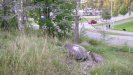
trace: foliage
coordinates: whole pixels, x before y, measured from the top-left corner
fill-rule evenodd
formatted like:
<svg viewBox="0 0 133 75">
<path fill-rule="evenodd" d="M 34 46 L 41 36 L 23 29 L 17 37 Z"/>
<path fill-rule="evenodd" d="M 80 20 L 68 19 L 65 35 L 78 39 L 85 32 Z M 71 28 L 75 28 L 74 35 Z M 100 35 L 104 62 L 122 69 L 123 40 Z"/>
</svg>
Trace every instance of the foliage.
<svg viewBox="0 0 133 75">
<path fill-rule="evenodd" d="M 72 21 L 74 20 L 73 11 L 75 9 L 75 5 L 70 2 L 72 1 L 65 2 L 67 1 L 61 1 L 59 0 L 55 1 L 51 0 L 49 1 L 45 0 L 47 1 L 40 0 L 38 3 L 40 4 L 39 8 L 37 8 L 33 10 L 30 11 L 29 14 L 30 17 L 34 18 L 34 20 L 40 27 L 41 30 L 43 26 L 44 30 L 44 31 L 49 33 L 49 35 L 55 36 L 64 37 L 68 36 L 71 32 L 72 28 Z M 52 11 L 53 15 L 51 16 L 50 14 Z M 41 18 L 41 16 L 45 16 L 45 18 Z"/>
<path fill-rule="evenodd" d="M 109 10 L 105 9 L 104 9 L 102 13 L 102 18 L 106 20 L 111 18 L 111 15 Z"/>
<path fill-rule="evenodd" d="M 133 2 L 131 2 L 131 11 L 133 11 Z"/>
<path fill-rule="evenodd" d="M 115 17 L 119 15 L 118 10 L 115 10 L 113 13 L 114 18 Z"/>
<path fill-rule="evenodd" d="M 1 23 L 0 26 L 2 30 L 8 31 L 7 30 L 12 30 L 13 27 L 15 29 L 16 28 L 16 22 L 14 20 L 15 20 L 15 16 L 14 13 L 13 13 L 14 11 L 13 11 L 13 2 L 11 0 L 2 0 L 0 3 L 1 6 L 0 6 L 0 21 L 1 21 Z M 15 23 L 13 24 L 13 23 Z M 11 21 L 12 21 L 12 22 Z M 11 23 L 10 22 L 11 22 Z"/>
<path fill-rule="evenodd" d="M 119 11 L 117 10 L 119 10 L 119 6 L 117 4 L 113 9 L 113 14 L 112 15 L 116 17 L 117 16 L 119 15 Z"/>
<path fill-rule="evenodd" d="M 125 15 L 128 11 L 128 6 L 127 8 L 124 4 L 120 7 L 119 12 L 121 15 Z"/>
<path fill-rule="evenodd" d="M 85 0 L 88 2 L 85 4 L 83 4 L 84 8 L 86 7 L 90 8 L 94 8 L 98 10 L 106 9 L 111 10 L 111 1 L 112 1 L 112 6 L 113 16 L 118 16 L 118 14 L 121 14 L 118 10 L 124 7 L 121 5 L 123 5 L 127 6 L 125 7 L 126 9 L 126 13 L 128 8 L 131 4 L 132 5 L 131 3 L 133 0 L 89 0 Z"/>
<path fill-rule="evenodd" d="M 40 24 L 40 28 L 41 30 L 43 26 L 44 27 L 46 28 L 44 31 L 49 33 L 49 35 L 54 36 L 59 36 L 63 34 L 62 38 L 63 37 L 68 36 L 70 32 L 72 29 L 72 21 L 74 20 L 73 11 L 75 8 L 74 0 L 69 0 L 65 1 L 61 0 L 27 0 L 29 1 L 24 0 L 22 6 L 23 4 L 24 12 L 23 10 L 23 15 L 19 14 L 19 16 L 21 16 L 29 18 L 34 18 L 34 23 L 38 24 L 39 26 Z M 15 14 L 18 19 L 17 12 L 16 14 L 15 10 L 18 9 L 19 5 L 16 4 L 20 2 L 19 1 L 13 2 L 12 1 L 9 6 L 8 3 L 10 2 L 5 2 L 7 1 L 5 0 L 1 1 L 6 3 L 3 4 L 7 4 L 5 6 L 9 7 L 1 10 L 3 11 L 0 11 L 0 15 L 3 16 L 3 14 L 5 15 L 4 16 L 9 14 L 13 14 L 11 15 L 9 16 L 15 16 Z M 4 24 L 7 22 L 8 23 L 9 21 L 9 24 L 11 21 L 11 20 L 14 21 L 14 22 L 11 23 L 12 24 L 14 25 L 9 25 L 13 27 L 11 28 L 16 28 L 16 27 L 20 26 L 21 23 L 18 20 L 18 23 L 15 22 L 14 19 L 16 18 L 11 18 L 11 19 L 7 21 L 0 22 L 4 25 L 2 25 L 3 26 L 7 27 Z M 22 22 L 25 23 L 26 25 L 32 22 L 27 21 L 29 22 Z M 60 33 L 57 29 L 60 29 L 62 31 L 61 34 Z M 62 22 L 62 20 L 66 20 L 66 22 Z M 52 11 L 53 15 L 51 17 L 51 13 Z M 45 18 L 43 18 L 41 17 L 45 16 Z M 6 11 L 6 13 L 5 13 L 2 12 Z M 63 28 L 58 28 L 58 27 L 62 27 Z M 10 11 L 12 10 L 12 12 L 8 12 Z M 57 35 L 55 34 L 59 34 L 59 35 Z M 17 24 L 18 26 L 16 26 Z M 15 8 L 17 9 L 14 9 Z"/>
</svg>

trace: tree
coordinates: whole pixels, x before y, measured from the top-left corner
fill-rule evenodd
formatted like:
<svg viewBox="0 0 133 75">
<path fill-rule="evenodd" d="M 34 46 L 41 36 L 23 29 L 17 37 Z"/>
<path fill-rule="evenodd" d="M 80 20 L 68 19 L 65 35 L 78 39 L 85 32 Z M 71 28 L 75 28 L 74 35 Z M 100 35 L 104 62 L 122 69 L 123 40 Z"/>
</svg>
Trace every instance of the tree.
<svg viewBox="0 0 133 75">
<path fill-rule="evenodd" d="M 16 1 L 15 7 L 16 9 L 15 8 L 15 13 L 17 16 L 18 23 L 18 27 L 19 31 L 24 32 L 25 28 L 25 24 L 24 19 L 25 18 L 24 15 L 24 10 L 23 6 L 24 4 L 24 0 L 20 0 Z"/>
<path fill-rule="evenodd" d="M 119 12 L 121 15 L 125 15 L 128 11 L 128 6 L 127 8 L 124 4 L 120 7 Z"/>
<path fill-rule="evenodd" d="M 67 34 L 70 34 L 72 29 L 72 24 L 74 20 L 73 11 L 75 9 L 75 5 L 73 1 L 71 0 L 72 1 L 68 0 L 64 1 L 65 0 L 38 0 L 40 1 L 35 1 L 37 2 L 33 5 L 35 6 L 30 7 L 30 9 L 33 8 L 33 10 L 30 10 L 28 15 L 33 18 L 34 18 L 35 22 L 39 25 L 40 25 L 40 29 L 42 29 L 42 27 L 46 29 L 45 30 L 49 35 L 63 37 L 67 36 Z M 46 18 L 41 18 L 41 16 L 43 16 Z M 52 17 L 50 13 L 54 14 L 52 15 Z"/>
<path fill-rule="evenodd" d="M 8 25 L 9 27 L 7 20 L 8 10 L 8 6 L 6 5 L 10 2 L 7 0 L 3 0 L 2 7 L 2 11 L 3 9 L 1 20 L 2 18 L 1 27 L 2 29 L 6 31 L 7 29 L 8 31 Z"/>
<path fill-rule="evenodd" d="M 74 35 L 74 43 L 78 44 L 79 42 L 79 37 L 80 39 L 79 32 L 79 17 L 80 17 L 78 13 L 79 13 L 78 10 L 80 8 L 80 4 L 81 0 L 76 0 L 75 3 L 76 3 L 75 14 L 75 22 Z"/>
<path fill-rule="evenodd" d="M 120 7 L 121 3 L 120 5 L 120 0 L 114 0 L 113 3 L 113 13 L 112 11 L 113 15 L 112 13 L 113 16 L 118 16 L 119 15 L 119 11 L 118 11 Z"/>
<path fill-rule="evenodd" d="M 133 11 L 133 2 L 131 2 L 131 11 Z"/>
<path fill-rule="evenodd" d="M 102 13 L 102 18 L 106 20 L 111 18 L 111 15 L 109 10 L 105 9 L 104 9 Z"/>
<path fill-rule="evenodd" d="M 2 10 L 1 15 L 0 17 L 2 21 L 1 24 L 1 28 L 4 30 L 11 30 L 12 28 L 16 28 L 16 25 L 19 24 L 19 21 L 15 21 L 18 20 L 22 19 L 20 20 L 24 20 L 24 16 L 23 19 L 22 18 L 22 16 L 20 19 L 20 17 L 16 19 L 16 17 L 20 16 L 18 14 L 18 12 L 23 12 L 19 9 L 15 9 L 21 7 L 20 5 L 23 4 L 20 2 L 24 0 L 18 0 L 18 2 L 15 0 L 3 0 L 2 3 L 2 7 L 1 12 Z M 20 28 L 20 26 L 18 25 L 19 30 Z"/>
<path fill-rule="evenodd" d="M 130 7 L 131 3 L 133 0 L 112 0 L 112 7 L 113 7 L 112 10 L 113 16 L 117 16 L 122 13 L 123 15 L 123 13 L 128 11 L 128 9 L 130 13 Z M 106 9 L 112 9 L 110 8 L 111 6 L 110 2 L 111 0 L 87 0 L 88 6 L 88 8 L 103 9 L 101 8 Z M 123 8 L 127 10 L 125 11 L 122 10 Z M 121 9 L 121 13 L 120 10 L 120 8 Z M 124 8 L 123 6 L 124 4 Z"/>
<path fill-rule="evenodd" d="M 1 4 L 0 4 L 1 6 L 0 6 L 0 21 L 1 21 L 1 23 L 0 26 L 2 30 L 8 31 L 12 29 L 13 26 L 15 26 L 16 24 L 13 24 L 13 22 L 10 21 L 12 21 L 15 20 L 15 14 L 13 13 L 13 4 L 14 2 L 12 0 L 3 0 L 3 1 L 0 1 Z M 15 21 L 14 21 L 16 23 Z M 10 22 L 11 22 L 11 23 Z"/>
</svg>

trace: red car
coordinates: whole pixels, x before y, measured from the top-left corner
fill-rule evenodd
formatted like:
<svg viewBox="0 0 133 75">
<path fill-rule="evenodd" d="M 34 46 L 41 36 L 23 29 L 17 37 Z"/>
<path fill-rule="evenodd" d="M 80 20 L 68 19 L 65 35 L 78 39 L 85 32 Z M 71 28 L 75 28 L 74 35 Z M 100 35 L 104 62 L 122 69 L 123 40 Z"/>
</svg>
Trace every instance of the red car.
<svg viewBox="0 0 133 75">
<path fill-rule="evenodd" d="M 97 21 L 93 20 L 92 20 L 87 23 L 91 24 L 97 24 Z"/>
</svg>

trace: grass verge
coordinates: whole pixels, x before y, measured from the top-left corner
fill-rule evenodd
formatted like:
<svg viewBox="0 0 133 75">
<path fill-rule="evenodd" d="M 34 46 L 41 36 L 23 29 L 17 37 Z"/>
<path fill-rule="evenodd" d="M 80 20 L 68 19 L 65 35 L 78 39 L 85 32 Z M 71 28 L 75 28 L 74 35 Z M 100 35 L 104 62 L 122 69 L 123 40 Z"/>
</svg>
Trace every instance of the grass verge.
<svg viewBox="0 0 133 75">
<path fill-rule="evenodd" d="M 128 47 L 129 46 L 116 47 L 110 46 L 105 43 L 102 41 L 97 41 L 92 39 L 86 38 L 88 37 L 84 37 L 80 40 L 83 42 L 84 42 L 88 43 L 85 45 L 81 43 L 82 47 L 83 46 L 89 51 L 95 52 L 103 56 L 105 60 L 104 64 L 103 64 L 96 68 L 91 69 L 91 75 L 133 75 L 133 63 L 132 65 L 133 59 L 132 60 L 133 56 L 133 49 Z"/>
<path fill-rule="evenodd" d="M 127 23 L 126 23 L 114 26 L 114 29 L 117 30 L 121 30 L 122 32 L 123 29 L 127 29 L 125 30 L 128 31 L 133 32 L 133 22 L 129 22 Z"/>
</svg>

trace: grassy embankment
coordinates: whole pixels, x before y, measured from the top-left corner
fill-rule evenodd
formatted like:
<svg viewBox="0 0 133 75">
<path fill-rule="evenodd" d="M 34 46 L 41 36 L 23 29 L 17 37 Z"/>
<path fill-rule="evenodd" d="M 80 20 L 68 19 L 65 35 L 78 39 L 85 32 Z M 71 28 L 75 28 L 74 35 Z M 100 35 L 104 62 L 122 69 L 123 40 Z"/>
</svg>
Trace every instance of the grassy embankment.
<svg viewBox="0 0 133 75">
<path fill-rule="evenodd" d="M 128 47 L 128 46 L 125 45 L 125 46 L 120 47 L 107 45 L 106 43 L 100 41 L 92 40 L 94 39 L 89 39 L 85 37 L 82 37 L 81 41 L 89 44 L 89 46 L 85 44 L 85 46 L 83 43 L 83 45 L 86 49 L 90 51 L 95 52 L 103 56 L 105 60 L 105 63 L 99 67 L 97 68 L 92 69 L 91 72 L 92 75 L 133 75 L 133 63 L 132 65 L 133 61 L 133 49 Z"/>
<path fill-rule="evenodd" d="M 127 29 L 125 30 L 128 31 L 133 32 L 133 22 L 129 22 L 127 23 L 126 23 L 114 26 L 114 29 L 117 30 L 121 30 L 122 32 L 123 29 Z"/>
<path fill-rule="evenodd" d="M 34 34 L 23 34 L 13 33 L 1 32 L 0 30 L 0 75 L 82 75 L 81 69 L 79 67 L 79 62 L 72 62 L 75 64 L 66 64 L 66 55 L 65 50 L 63 47 L 63 46 L 65 42 L 61 41 L 60 41 L 56 38 L 51 38 L 47 36 L 43 36 L 39 34 L 34 32 Z M 98 53 L 104 56 L 105 61 L 104 65 L 99 66 L 99 68 L 93 69 L 91 70 L 91 74 L 94 75 L 133 75 L 133 71 L 132 73 L 133 67 L 133 63 L 132 65 L 133 59 L 133 54 L 130 52 L 133 52 L 133 49 L 128 48 L 127 46 L 123 47 L 115 47 L 109 46 L 99 41 L 92 40 L 84 37 L 82 37 L 81 42 L 86 42 L 91 45 L 84 45 L 84 47 L 88 50 Z"/>
<path fill-rule="evenodd" d="M 79 64 L 75 65 L 68 66 L 65 62 L 66 57 L 66 53 L 64 53 L 64 49 L 60 46 L 64 45 L 56 38 L 50 38 L 46 36 L 36 35 L 36 33 L 30 34 L 21 34 L 15 33 L 15 34 L 4 32 L 0 32 L 0 75 L 81 75 L 81 71 L 78 66 L 79 66 Z"/>
</svg>

